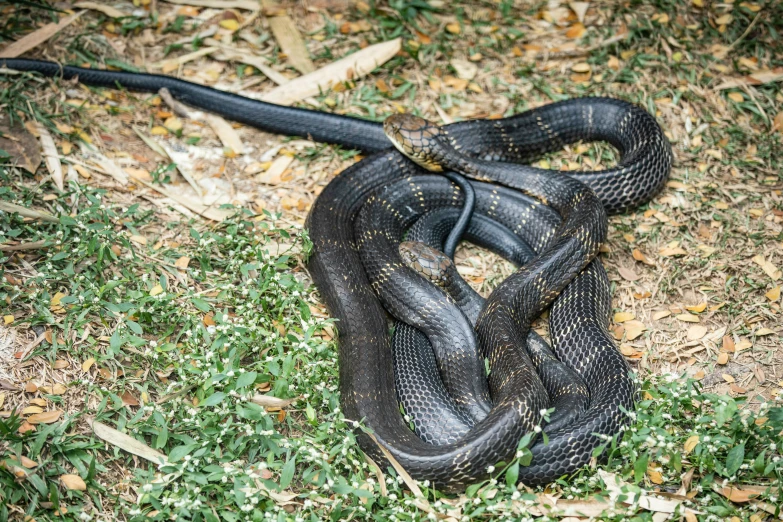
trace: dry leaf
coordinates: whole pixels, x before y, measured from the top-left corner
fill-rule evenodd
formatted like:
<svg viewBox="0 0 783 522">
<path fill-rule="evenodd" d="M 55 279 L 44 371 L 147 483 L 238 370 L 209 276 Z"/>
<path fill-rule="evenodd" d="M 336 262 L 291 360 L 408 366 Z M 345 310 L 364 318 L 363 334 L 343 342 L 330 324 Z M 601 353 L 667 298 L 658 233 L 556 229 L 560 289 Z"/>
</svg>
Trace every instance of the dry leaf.
<svg viewBox="0 0 783 522">
<path fill-rule="evenodd" d="M 87 487 L 85 482 L 83 480 L 79 475 L 68 474 L 60 475 L 60 479 L 63 485 L 66 489 L 71 490 L 86 491 Z"/>
<path fill-rule="evenodd" d="M 755 332 L 754 331 L 754 335 L 758 337 L 763 336 L 765 336 L 775 334 L 775 331 L 772 330 L 768 328 L 761 328 Z"/>
<path fill-rule="evenodd" d="M 671 315 L 671 311 L 669 310 L 663 310 L 661 311 L 657 311 L 653 313 L 652 318 L 654 320 L 659 320 L 663 318 L 667 317 Z"/>
<path fill-rule="evenodd" d="M 90 357 L 82 363 L 82 371 L 86 373 L 94 365 L 96 361 L 95 358 Z"/>
<path fill-rule="evenodd" d="M 688 310 L 692 312 L 699 313 L 703 312 L 706 308 L 708 303 L 704 302 L 698 305 L 690 306 L 688 306 L 684 307 Z"/>
<path fill-rule="evenodd" d="M 283 180 L 283 176 L 295 159 L 291 156 L 283 154 L 279 156 L 274 160 L 266 171 L 255 178 L 258 182 L 272 185 L 276 185 L 288 180 L 289 179 Z"/>
<path fill-rule="evenodd" d="M 63 412 L 60 410 L 53 410 L 51 411 L 45 412 L 33 415 L 28 417 L 27 421 L 31 424 L 40 424 L 38 423 L 48 424 L 56 422 L 59 419 Z"/>
<path fill-rule="evenodd" d="M 286 407 L 291 404 L 297 400 L 297 398 L 287 399 L 280 399 L 276 397 L 269 395 L 259 394 L 255 394 L 251 400 L 255 403 L 261 406 L 275 408 L 282 408 Z"/>
<path fill-rule="evenodd" d="M 237 154 L 244 154 L 245 148 L 239 135 L 233 127 L 226 120 L 219 116 L 213 115 L 205 115 L 207 123 L 208 123 L 220 140 L 223 145 L 232 151 Z"/>
<path fill-rule="evenodd" d="M 774 280 L 778 280 L 783 275 L 779 269 L 773 264 L 765 259 L 764 256 L 756 255 L 752 259 L 756 264 L 760 266 L 767 275 Z"/>
<path fill-rule="evenodd" d="M 695 323 L 699 323 L 700 321 L 698 317 L 694 315 L 686 313 L 684 313 L 676 316 L 676 318 L 682 321 L 687 322 Z"/>
<path fill-rule="evenodd" d="M 783 133 L 783 111 L 781 111 L 775 116 L 773 120 L 772 131 L 773 132 L 777 131 Z"/>
<path fill-rule="evenodd" d="M 655 263 L 650 260 L 638 249 L 634 249 L 632 253 L 634 259 L 650 266 L 655 266 Z"/>
<path fill-rule="evenodd" d="M 633 320 L 635 317 L 634 313 L 628 312 L 617 312 L 619 313 L 615 313 L 613 319 L 615 323 L 622 323 L 624 322 Z"/>
<path fill-rule="evenodd" d="M 181 270 L 186 270 L 187 269 L 190 262 L 191 258 L 187 256 L 182 256 L 176 260 L 174 264 L 176 268 L 177 268 Z"/>
<path fill-rule="evenodd" d="M 290 17 L 271 0 L 263 0 L 262 3 L 266 13 L 274 13 L 276 16 L 267 16 L 267 20 L 272 33 L 278 44 L 292 66 L 302 73 L 306 75 L 314 71 L 315 68 L 310 58 L 308 50 L 296 25 Z"/>
<path fill-rule="evenodd" d="M 569 28 L 564 35 L 568 38 L 573 39 L 581 38 L 586 32 L 585 26 L 581 23 L 576 23 Z"/>
<path fill-rule="evenodd" d="M 151 296 L 155 296 L 163 293 L 163 289 L 161 285 L 157 284 L 150 290 L 149 295 Z"/>
<path fill-rule="evenodd" d="M 86 418 L 88 423 L 97 437 L 116 446 L 125 451 L 143 458 L 158 465 L 163 465 L 169 461 L 165 455 L 128 435 L 122 433 L 117 430 L 90 418 Z"/>
<path fill-rule="evenodd" d="M 766 492 L 770 491 L 771 488 L 767 486 L 744 486 L 742 487 L 726 486 L 722 488 L 717 489 L 721 494 L 733 502 L 739 503 L 743 503 L 759 497 Z M 772 488 L 773 492 L 776 488 Z"/>
<path fill-rule="evenodd" d="M 776 301 L 780 298 L 781 292 L 780 286 L 776 286 L 764 294 L 770 301 Z"/>
<path fill-rule="evenodd" d="M 721 352 L 718 357 L 717 360 L 717 364 L 722 365 L 724 365 L 728 363 L 729 359 L 729 354 L 725 352 Z"/>
<path fill-rule="evenodd" d="M 725 381 L 729 383 L 733 383 L 735 382 L 735 378 L 732 375 L 725 373 L 721 375 L 724 380 Z"/>
<path fill-rule="evenodd" d="M 647 475 L 651 482 L 655 484 L 663 484 L 664 481 L 661 472 L 654 468 L 648 468 Z"/>
<path fill-rule="evenodd" d="M 700 339 L 705 336 L 707 332 L 707 328 L 701 324 L 692 326 L 688 330 L 687 335 L 687 339 L 691 341 Z"/>
<path fill-rule="evenodd" d="M 139 406 L 139 402 L 130 392 L 126 391 L 121 395 L 121 399 L 124 405 L 129 406 Z"/>
<path fill-rule="evenodd" d="M 330 89 L 334 84 L 341 83 L 351 78 L 355 79 L 365 76 L 395 56 L 401 48 L 401 38 L 373 45 L 368 47 L 325 66 L 311 73 L 295 79 L 284 85 L 271 90 L 260 98 L 264 101 L 284 105 L 288 105 Z"/>
<path fill-rule="evenodd" d="M 8 159 L 3 161 L 16 165 L 33 174 L 34 174 L 40 164 L 42 159 L 38 142 L 33 134 L 22 125 L 18 123 L 11 127 L 4 125 L 0 125 L 0 149 L 5 151 L 9 155 Z"/>
<path fill-rule="evenodd" d="M 38 132 L 45 163 L 54 183 L 61 192 L 64 191 L 64 182 L 63 171 L 56 145 L 49 131 L 40 123 L 36 121 L 36 128 Z"/>
<path fill-rule="evenodd" d="M 637 320 L 633 320 L 624 323 L 626 338 L 629 341 L 633 340 L 639 337 L 647 329 L 642 322 Z"/>
<path fill-rule="evenodd" d="M 101 3 L 89 1 L 82 1 L 75 4 L 74 3 L 74 7 L 85 9 L 89 9 L 98 11 L 112 18 L 122 18 L 129 15 L 115 8 Z"/>
<path fill-rule="evenodd" d="M 669 257 L 684 255 L 687 255 L 687 252 L 683 248 L 679 247 L 667 247 L 660 250 L 659 251 L 660 256 Z"/>
<path fill-rule="evenodd" d="M 79 18 L 84 11 L 79 11 L 61 20 L 57 23 L 50 23 L 32 32 L 17 40 L 0 51 L 0 58 L 15 58 L 45 42 L 57 33 Z"/>
<path fill-rule="evenodd" d="M 693 435 L 686 440 L 684 444 L 684 450 L 686 454 L 690 453 L 698 444 L 700 440 L 699 435 Z"/>
<path fill-rule="evenodd" d="M 451 59 L 450 64 L 455 70 L 458 78 L 466 80 L 471 80 L 475 77 L 478 72 L 478 66 L 471 62 L 466 60 L 456 59 Z"/>
<path fill-rule="evenodd" d="M 618 268 L 618 272 L 625 280 L 630 281 L 635 281 L 640 279 L 640 276 L 633 271 L 632 269 L 621 266 Z"/>
</svg>

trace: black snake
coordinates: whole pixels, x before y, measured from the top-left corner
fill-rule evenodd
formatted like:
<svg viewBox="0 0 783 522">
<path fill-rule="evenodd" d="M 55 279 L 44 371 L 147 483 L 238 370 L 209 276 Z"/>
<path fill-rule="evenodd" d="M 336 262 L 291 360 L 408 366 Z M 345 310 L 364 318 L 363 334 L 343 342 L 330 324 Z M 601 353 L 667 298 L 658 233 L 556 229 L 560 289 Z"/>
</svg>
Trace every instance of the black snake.
<svg viewBox="0 0 783 522">
<path fill-rule="evenodd" d="M 549 407 L 537 377 L 519 361 L 528 358 L 509 335 L 526 332 L 538 304 L 514 302 L 514 292 L 492 298 L 478 321 L 479 337 L 489 345 L 494 406 L 487 416 L 473 412 L 480 420 L 459 439 L 443 445 L 429 444 L 413 433 L 398 409 L 387 315 L 365 273 L 357 246 L 373 236 L 373 222 L 390 228 L 374 231 L 386 241 L 399 242 L 403 230 L 431 211 L 462 206 L 463 193 L 441 176 L 431 175 L 390 146 L 381 124 L 354 118 L 268 104 L 165 76 L 85 69 L 25 59 L 0 60 L 8 68 L 70 78 L 90 85 L 153 92 L 165 87 L 182 102 L 270 132 L 300 136 L 374 153 L 341 173 L 321 192 L 306 221 L 314 247 L 308 267 L 332 315 L 339 320 L 340 388 L 344 415 L 370 427 L 375 437 L 416 480 L 429 480 L 443 489 L 457 490 L 486 476 L 496 463 L 513 458 L 521 435 L 535 426 L 541 410 Z M 522 273 L 537 272 L 529 287 L 551 303 L 550 330 L 558 358 L 576 373 L 589 390 L 589 402 L 569 425 L 551 431 L 547 445 L 540 441 L 534 444 L 532 465 L 520 469 L 519 479 L 530 485 L 546 483 L 589 464 L 595 450 L 625 422 L 623 410 L 633 407 L 633 389 L 626 364 L 607 333 L 610 299 L 605 271 L 598 261 L 591 261 L 555 299 L 564 281 L 586 263 L 602 236 L 588 238 L 582 223 L 570 221 L 573 241 L 564 247 L 574 254 L 553 259 L 539 256 Z M 572 173 L 598 197 L 608 213 L 620 212 L 646 202 L 663 186 L 672 164 L 672 149 L 654 118 L 647 111 L 626 102 L 605 98 L 585 98 L 553 103 L 506 119 L 465 121 L 446 126 L 445 144 L 474 159 L 487 160 L 484 166 L 505 177 L 505 169 L 490 162 L 524 163 L 578 141 L 608 141 L 622 157 L 617 166 L 601 171 Z M 538 253 L 548 250 L 557 230 L 563 231 L 558 213 L 538 201 L 507 187 L 475 182 L 477 222 L 488 217 L 525 241 Z M 386 201 L 388 214 L 377 222 L 368 210 L 363 235 L 357 236 L 357 217 L 367 201 L 383 210 Z M 384 458 L 373 441 L 362 435 L 359 443 L 374 458 Z M 557 176 L 528 166 L 526 174 L 542 181 Z M 515 383 L 535 389 L 533 397 L 520 397 Z M 513 289 L 516 278 L 498 288 Z M 458 166 L 480 177 L 467 163 Z M 564 189 L 553 186 L 555 196 Z"/>
</svg>

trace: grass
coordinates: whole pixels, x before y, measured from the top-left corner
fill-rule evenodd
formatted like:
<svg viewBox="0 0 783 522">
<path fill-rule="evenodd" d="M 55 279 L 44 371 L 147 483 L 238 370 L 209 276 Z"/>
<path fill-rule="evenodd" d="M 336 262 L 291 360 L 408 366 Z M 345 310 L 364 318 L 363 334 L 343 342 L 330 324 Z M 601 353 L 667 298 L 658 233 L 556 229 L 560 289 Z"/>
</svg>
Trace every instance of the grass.
<svg viewBox="0 0 783 522">
<path fill-rule="evenodd" d="M 439 118 L 433 106 L 452 118 L 512 114 L 549 101 L 585 95 L 613 95 L 639 103 L 657 115 L 674 144 L 678 159 L 669 188 L 642 210 L 613 218 L 605 261 L 612 277 L 616 311 L 632 311 L 648 330 L 634 339 L 616 322 L 614 334 L 641 376 L 642 397 L 628 430 L 606 444 L 606 461 L 538 492 L 515 484 L 515 473 L 530 458 L 523 440 L 516 460 L 495 465 L 495 479 L 473 486 L 463 495 L 445 495 L 422 483 L 420 497 L 394 468 L 367 462 L 339 408 L 336 326 L 328 317 L 303 267 L 310 245 L 301 224 L 302 208 L 285 209 L 273 187 L 263 194 L 266 212 L 251 204 L 226 208 L 233 216 L 218 224 L 182 214 L 97 177 L 68 182 L 64 194 L 55 191 L 42 166 L 34 175 L 10 166 L 0 167 L 0 200 L 52 213 L 59 222 L 45 223 L 0 211 L 0 244 L 44 246 L 0 253 L 0 296 L 7 324 L 0 328 L 0 520 L 289 520 L 550 519 L 569 506 L 605 520 L 653 520 L 662 502 L 681 503 L 676 514 L 688 520 L 762 520 L 780 517 L 783 415 L 781 403 L 779 331 L 780 302 L 764 296 L 778 284 L 753 257 L 759 255 L 780 267 L 780 159 L 780 133 L 771 130 L 782 96 L 778 83 L 714 90 L 721 79 L 783 65 L 775 48 L 783 12 L 775 3 L 705 5 L 660 1 L 594 8 L 607 24 L 589 26 L 580 45 L 595 45 L 626 26 L 626 40 L 561 62 L 530 55 L 532 47 L 569 46 L 562 33 L 576 22 L 545 27 L 546 7 L 500 4 L 403 1 L 362 4 L 340 17 L 321 11 L 305 32 L 308 43 L 327 42 L 313 56 L 327 62 L 367 43 L 403 36 L 405 55 L 396 57 L 371 77 L 350 82 L 317 98 L 323 108 L 377 119 L 412 104 L 428 117 Z M 99 92 L 46 82 L 61 95 L 50 96 L 37 78 L 1 77 L 0 103 L 6 116 L 44 124 L 60 144 L 90 139 L 106 150 L 138 152 L 116 123 L 127 116 L 149 130 L 162 122 L 154 99 L 120 94 L 108 101 Z M 204 42 L 170 48 L 169 43 L 197 29 L 161 3 L 161 18 L 128 16 L 119 23 L 90 12 L 47 50 L 66 61 L 136 68 L 133 54 L 117 50 L 154 27 L 161 30 L 160 56 L 191 52 Z M 307 199 L 330 175 L 355 159 L 353 153 L 320 146 L 298 150 L 296 162 L 309 175 L 279 190 Z M 567 170 L 613 164 L 615 152 L 601 143 L 543 157 L 542 165 Z M 116 434 L 102 439 L 88 426 L 94 419 L 167 456 L 163 466 L 121 450 Z M 476 249 L 462 249 L 459 262 L 478 270 L 469 280 L 485 292 L 498 281 L 493 258 Z M 13 40 L 54 15 L 23 5 L 0 35 Z M 473 87 L 448 79 L 458 74 L 450 59 L 469 59 L 481 52 Z M 716 339 L 691 341 L 682 314 L 694 316 Z M 286 63 L 263 24 L 254 33 L 274 63 Z M 149 162 L 153 178 L 170 186 L 168 161 Z M 343 34 L 343 23 L 372 19 L 372 30 Z M 200 145 L 213 138 L 186 130 L 173 139 Z M 673 257 L 659 253 L 674 241 L 687 252 Z M 631 280 L 615 275 L 618 267 L 631 267 L 640 278 Z M 78 109 L 63 101 L 78 94 L 91 103 Z M 716 57 L 715 45 L 734 48 L 729 60 Z M 579 61 L 589 64 L 590 76 L 570 70 Z M 263 152 L 268 138 L 245 134 Z M 631 256 L 637 249 L 654 263 L 646 266 Z M 231 66 L 225 75 L 255 73 Z M 728 25 L 715 22 L 728 12 L 734 17 Z M 231 172 L 236 184 L 244 180 L 239 168 Z M 728 365 L 717 358 L 721 352 L 732 354 Z M 663 309 L 672 317 L 651 319 Z M 79 157 L 63 153 L 65 165 Z M 755 29 L 742 37 L 757 15 Z"/>
</svg>

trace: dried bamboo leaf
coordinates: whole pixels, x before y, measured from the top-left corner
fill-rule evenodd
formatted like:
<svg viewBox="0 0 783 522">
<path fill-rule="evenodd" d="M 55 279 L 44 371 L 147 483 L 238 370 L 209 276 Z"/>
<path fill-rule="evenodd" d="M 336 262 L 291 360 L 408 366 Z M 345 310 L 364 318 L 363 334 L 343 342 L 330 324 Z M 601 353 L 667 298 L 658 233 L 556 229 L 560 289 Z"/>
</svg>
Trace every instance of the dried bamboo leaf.
<svg viewBox="0 0 783 522">
<path fill-rule="evenodd" d="M 348 80 L 365 76 L 381 65 L 389 60 L 400 50 L 402 40 L 398 38 L 370 46 L 310 73 L 292 80 L 286 84 L 270 91 L 260 98 L 264 101 L 284 105 L 289 105 L 308 97 L 317 95 L 321 92 L 329 89 L 334 85 Z"/>
<path fill-rule="evenodd" d="M 45 212 L 37 211 L 30 209 L 5 201 L 0 201 L 0 211 L 3 211 L 11 213 L 17 213 L 24 217 L 36 219 L 52 223 L 58 223 L 59 221 L 56 217 Z"/>
<path fill-rule="evenodd" d="M 55 184 L 60 191 L 64 191 L 64 176 L 62 166 L 59 159 L 57 148 L 51 135 L 44 125 L 36 121 L 36 127 L 38 131 L 44 158 L 45 164 Z"/>
<path fill-rule="evenodd" d="M 97 437 L 127 452 L 145 459 L 159 465 L 166 465 L 168 462 L 167 456 L 132 437 L 91 418 L 86 418 L 87 422 L 90 426 Z"/>
<path fill-rule="evenodd" d="M 267 16 L 267 18 L 272 34 L 282 50 L 287 56 L 287 58 L 291 65 L 302 73 L 307 74 L 313 72 L 315 68 L 309 56 L 309 52 L 300 33 L 292 19 L 286 14 Z M 273 0 L 262 0 L 262 4 L 266 11 L 281 12 L 279 5 Z"/>
<path fill-rule="evenodd" d="M 47 41 L 53 36 L 79 18 L 84 11 L 80 11 L 61 20 L 57 23 L 50 23 L 14 42 L 0 51 L 0 58 L 14 58 L 19 56 Z"/>
</svg>

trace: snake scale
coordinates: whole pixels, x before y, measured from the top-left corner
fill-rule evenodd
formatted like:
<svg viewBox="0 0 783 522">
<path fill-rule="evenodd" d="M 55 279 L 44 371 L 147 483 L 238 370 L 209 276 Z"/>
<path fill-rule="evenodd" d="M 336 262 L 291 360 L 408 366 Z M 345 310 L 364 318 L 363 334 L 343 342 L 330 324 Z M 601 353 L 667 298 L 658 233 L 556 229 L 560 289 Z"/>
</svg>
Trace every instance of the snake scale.
<svg viewBox="0 0 783 522">
<path fill-rule="evenodd" d="M 548 443 L 538 440 L 532 447 L 532 464 L 520 468 L 519 479 L 529 485 L 541 485 L 586 466 L 605 437 L 616 433 L 625 422 L 623 410 L 632 409 L 634 391 L 627 365 L 607 333 L 608 317 L 611 306 L 607 276 L 599 260 L 589 261 L 603 236 L 585 236 L 581 224 L 541 203 L 541 194 L 523 195 L 499 162 L 523 164 L 577 141 L 606 141 L 620 152 L 618 165 L 601 171 L 567 173 L 588 187 L 607 213 L 618 213 L 648 201 L 664 184 L 673 162 L 672 149 L 655 119 L 639 106 L 608 98 L 583 98 L 553 103 L 505 119 L 464 121 L 443 127 L 443 145 L 459 151 L 462 164 L 448 165 L 467 169 L 474 178 L 476 209 L 467 238 L 481 242 L 481 225 L 489 220 L 529 245 L 537 256 L 517 273 L 538 273 L 546 284 L 528 286 L 541 298 L 539 303 L 516 302 L 515 286 L 521 283 L 516 274 L 501 285 L 478 316 L 477 337 L 489 344 L 491 409 L 456 419 L 469 427 L 462 436 L 435 445 L 414 434 L 402 414 L 395 390 L 395 356 L 399 369 L 413 372 L 400 382 L 424 387 L 412 397 L 426 399 L 434 389 L 426 380 L 438 378 L 431 352 L 422 352 L 422 338 L 401 340 L 408 351 L 391 351 L 388 316 L 366 273 L 362 259 L 378 262 L 380 253 L 402 262 L 389 245 L 399 245 L 407 228 L 434 212 L 449 211 L 452 222 L 463 202 L 463 191 L 440 175 L 434 175 L 391 147 L 381 124 L 349 117 L 268 104 L 166 76 L 86 69 L 27 59 L 6 59 L 0 66 L 70 79 L 94 86 L 153 92 L 166 87 L 177 100 L 266 131 L 302 137 L 364 151 L 371 155 L 340 173 L 325 188 L 312 207 L 306 224 L 314 247 L 307 266 L 331 314 L 338 320 L 341 401 L 344 415 L 371 428 L 375 441 L 358 431 L 361 447 L 374 459 L 384 459 L 376 440 L 417 480 L 428 480 L 444 490 L 459 490 L 485 477 L 496 463 L 513 458 L 521 436 L 535 425 L 537 412 L 550 406 L 541 379 L 530 370 L 524 345 L 528 324 L 541 303 L 551 302 L 550 331 L 557 358 L 577 375 L 590 394 L 586 406 L 570 421 L 548 433 Z M 553 238 L 570 225 L 569 255 L 546 257 Z M 525 179 L 544 180 L 562 176 L 526 166 Z M 374 236 L 383 239 L 383 249 L 361 253 L 358 247 Z M 511 244 L 486 245 L 513 259 L 516 247 Z M 535 389 L 533 397 L 523 397 L 511 382 Z M 427 367 L 405 368 L 410 358 L 420 358 Z M 564 185 L 553 184 L 547 200 L 564 192 Z M 477 162 L 495 173 L 489 176 L 470 168 Z M 511 187 L 488 183 L 496 173 Z M 439 247 L 439 239 L 430 236 L 431 246 Z M 421 331 L 408 329 L 408 336 L 420 336 Z M 368 202 L 379 214 L 363 209 Z M 383 289 L 396 283 L 389 277 Z"/>
</svg>

